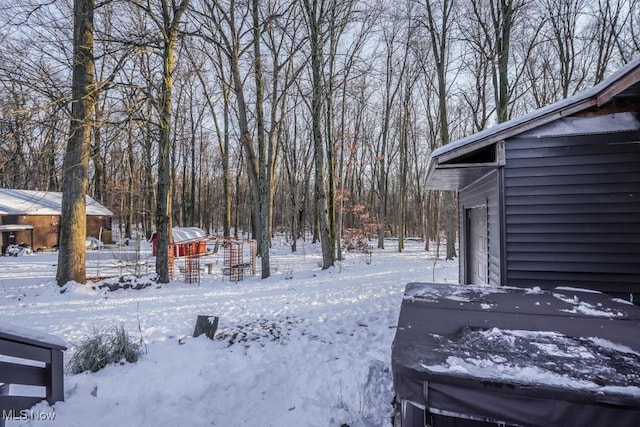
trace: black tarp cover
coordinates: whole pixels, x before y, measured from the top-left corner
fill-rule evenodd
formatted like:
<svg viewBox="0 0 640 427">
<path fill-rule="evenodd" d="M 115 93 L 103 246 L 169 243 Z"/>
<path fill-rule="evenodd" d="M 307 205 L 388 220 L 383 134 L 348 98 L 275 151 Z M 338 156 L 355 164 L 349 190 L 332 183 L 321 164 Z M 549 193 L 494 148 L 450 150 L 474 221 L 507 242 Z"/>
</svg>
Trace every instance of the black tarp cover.
<svg viewBox="0 0 640 427">
<path fill-rule="evenodd" d="M 395 389 L 400 398 L 436 412 L 526 426 L 640 426 L 640 307 L 587 290 L 560 288 L 550 291 L 502 287 L 489 287 L 424 283 L 412 283 L 407 285 L 401 308 L 398 326 L 392 350 L 392 365 Z"/>
</svg>

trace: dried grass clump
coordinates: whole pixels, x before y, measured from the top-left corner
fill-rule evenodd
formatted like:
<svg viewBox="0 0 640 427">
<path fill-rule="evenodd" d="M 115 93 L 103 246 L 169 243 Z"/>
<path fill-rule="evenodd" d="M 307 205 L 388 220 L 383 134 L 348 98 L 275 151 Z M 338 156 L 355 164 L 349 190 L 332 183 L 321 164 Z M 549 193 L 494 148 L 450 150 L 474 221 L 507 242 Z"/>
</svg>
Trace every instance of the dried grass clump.
<svg viewBox="0 0 640 427">
<path fill-rule="evenodd" d="M 123 325 L 117 326 L 104 331 L 94 329 L 93 334 L 86 337 L 83 342 L 79 345 L 67 366 L 67 371 L 72 374 L 77 374 L 88 371 L 91 372 L 96 372 L 105 367 L 111 363 L 119 363 L 125 361 L 129 363 L 133 363 L 137 362 L 144 352 L 143 343 L 132 340 Z"/>
</svg>

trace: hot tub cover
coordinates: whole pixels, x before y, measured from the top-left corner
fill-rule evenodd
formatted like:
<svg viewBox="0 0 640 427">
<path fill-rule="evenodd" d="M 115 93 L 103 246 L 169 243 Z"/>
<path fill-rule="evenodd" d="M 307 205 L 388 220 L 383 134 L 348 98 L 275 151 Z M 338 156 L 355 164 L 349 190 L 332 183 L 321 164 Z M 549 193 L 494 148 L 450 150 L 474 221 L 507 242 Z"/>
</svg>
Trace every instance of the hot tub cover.
<svg viewBox="0 0 640 427">
<path fill-rule="evenodd" d="M 412 283 L 407 285 L 401 308 L 398 326 L 392 350 L 392 364 L 395 389 L 400 398 L 436 413 L 527 426 L 640 426 L 640 308 L 630 303 L 588 290 L 567 288 L 544 291 L 537 288 L 529 289 L 424 283 Z"/>
</svg>

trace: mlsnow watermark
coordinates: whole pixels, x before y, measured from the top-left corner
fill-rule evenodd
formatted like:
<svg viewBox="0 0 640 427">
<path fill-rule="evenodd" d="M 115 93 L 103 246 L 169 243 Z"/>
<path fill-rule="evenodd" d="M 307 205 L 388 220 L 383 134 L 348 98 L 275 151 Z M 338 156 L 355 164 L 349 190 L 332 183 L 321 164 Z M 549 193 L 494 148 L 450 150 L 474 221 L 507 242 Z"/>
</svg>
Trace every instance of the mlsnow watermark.
<svg viewBox="0 0 640 427">
<path fill-rule="evenodd" d="M 31 420 L 38 421 L 51 421 L 55 420 L 56 416 L 56 412 L 49 412 L 34 410 L 2 410 L 2 416 L 0 419 L 7 421 L 9 420 L 20 421 L 27 421 Z"/>
</svg>

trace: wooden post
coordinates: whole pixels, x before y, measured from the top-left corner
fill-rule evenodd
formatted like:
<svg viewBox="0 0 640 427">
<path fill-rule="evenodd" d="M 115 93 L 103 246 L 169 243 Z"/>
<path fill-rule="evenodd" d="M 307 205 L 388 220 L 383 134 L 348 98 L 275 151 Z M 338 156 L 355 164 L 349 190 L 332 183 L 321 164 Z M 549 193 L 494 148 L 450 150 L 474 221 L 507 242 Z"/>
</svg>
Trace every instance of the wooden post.
<svg viewBox="0 0 640 427">
<path fill-rule="evenodd" d="M 49 379 L 46 388 L 46 397 L 48 402 L 52 405 L 58 401 L 64 401 L 64 391 L 63 354 L 61 350 L 55 349 L 51 349 L 51 363 L 49 366 Z"/>
<path fill-rule="evenodd" d="M 198 337 L 204 333 L 208 338 L 213 340 L 217 329 L 219 318 L 214 316 L 198 315 L 195 327 L 193 334 L 193 337 Z"/>
</svg>

